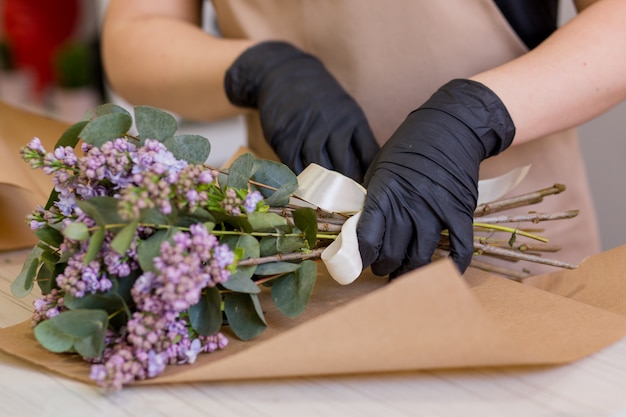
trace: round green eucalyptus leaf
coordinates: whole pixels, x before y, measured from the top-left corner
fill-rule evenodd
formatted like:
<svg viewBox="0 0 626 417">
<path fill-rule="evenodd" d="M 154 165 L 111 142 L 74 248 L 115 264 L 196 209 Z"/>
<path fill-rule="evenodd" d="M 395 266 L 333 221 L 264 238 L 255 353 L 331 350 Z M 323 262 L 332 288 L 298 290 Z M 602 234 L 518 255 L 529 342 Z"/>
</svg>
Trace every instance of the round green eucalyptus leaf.
<svg viewBox="0 0 626 417">
<path fill-rule="evenodd" d="M 253 294 L 227 293 L 224 297 L 224 310 L 229 325 L 236 336 L 242 340 L 250 340 L 257 336 L 264 331 L 267 326 L 260 303 L 257 296 Z"/>
<path fill-rule="evenodd" d="M 254 162 L 254 156 L 250 153 L 244 153 L 235 159 L 228 169 L 228 173 L 227 186 L 236 189 L 248 189 L 248 182 L 250 178 Z"/>
<path fill-rule="evenodd" d="M 38 246 L 35 246 L 30 253 L 23 264 L 20 272 L 11 285 L 11 291 L 14 296 L 20 298 L 24 297 L 30 293 L 34 285 L 33 283 L 37 273 L 40 263 L 40 257 L 44 250 Z"/>
<path fill-rule="evenodd" d="M 131 117 L 130 113 L 124 108 L 118 105 L 111 103 L 105 103 L 96 107 L 95 112 L 95 116 L 102 116 L 108 114 L 120 113 Z"/>
<path fill-rule="evenodd" d="M 271 289 L 272 298 L 279 311 L 290 318 L 294 318 L 300 315 L 305 309 L 311 296 L 316 279 L 317 270 L 315 262 L 310 260 L 305 260 L 300 264 L 300 268 L 294 272 L 286 274 L 274 280 Z"/>
<path fill-rule="evenodd" d="M 142 270 L 145 271 L 157 272 L 154 266 L 154 258 L 160 255 L 160 250 L 162 243 L 171 237 L 172 233 L 172 228 L 167 230 L 159 230 L 147 239 L 140 241 L 140 242 L 137 248 L 137 256 L 139 264 Z"/>
<path fill-rule="evenodd" d="M 260 184 L 267 185 L 268 187 L 253 185 L 253 188 L 261 192 L 265 198 L 266 205 L 274 206 L 282 206 L 288 204 L 292 193 L 296 190 L 298 185 L 295 173 L 287 166 L 279 162 L 262 159 L 255 159 L 251 179 Z"/>
<path fill-rule="evenodd" d="M 181 134 L 168 139 L 164 143 L 168 150 L 178 159 L 184 160 L 191 164 L 202 164 L 206 162 L 209 156 L 211 148 L 210 143 L 207 139 L 199 135 L 185 134 Z"/>
<path fill-rule="evenodd" d="M 108 313 L 103 310 L 78 309 L 65 311 L 50 319 L 45 320 L 37 325 L 34 330 L 35 337 L 43 347 L 53 352 L 62 352 L 75 351 L 85 358 L 96 358 L 100 356 L 104 348 L 104 339 L 108 324 Z"/>
<path fill-rule="evenodd" d="M 269 232 L 274 231 L 278 229 L 288 231 L 290 228 L 285 218 L 275 213 L 265 212 L 266 213 L 256 212 L 252 212 L 247 215 L 247 219 L 254 232 Z"/>
<path fill-rule="evenodd" d="M 178 124 L 175 118 L 169 113 L 157 108 L 148 106 L 136 106 L 134 109 L 136 127 L 142 142 L 148 139 L 154 139 L 163 142 L 173 137 L 178 129 Z"/>
<path fill-rule="evenodd" d="M 253 294 L 258 293 L 261 291 L 259 287 L 252 279 L 257 267 L 255 266 L 246 266 L 244 267 L 238 267 L 236 272 L 231 274 L 227 281 L 220 283 L 223 287 L 231 291 L 243 293 L 248 293 Z"/>
<path fill-rule="evenodd" d="M 132 118 L 127 113 L 115 112 L 98 116 L 87 123 L 79 135 L 86 143 L 99 147 L 105 143 L 114 139 L 124 137 L 132 126 Z"/>
<path fill-rule="evenodd" d="M 78 222 L 74 222 L 69 224 L 64 228 L 62 232 L 64 236 L 70 239 L 79 241 L 83 241 L 88 240 L 90 236 L 88 228 L 84 223 Z"/>
<path fill-rule="evenodd" d="M 222 313 L 221 306 L 222 302 L 219 290 L 215 287 L 210 287 L 205 289 L 198 303 L 190 307 L 188 311 L 190 322 L 193 328 L 198 334 L 206 336 L 214 334 L 220 330 L 222 323 Z"/>
<path fill-rule="evenodd" d="M 261 264 L 256 267 L 255 275 L 265 276 L 274 275 L 284 274 L 296 271 L 300 266 L 300 264 L 289 262 L 271 262 L 269 263 Z"/>
</svg>

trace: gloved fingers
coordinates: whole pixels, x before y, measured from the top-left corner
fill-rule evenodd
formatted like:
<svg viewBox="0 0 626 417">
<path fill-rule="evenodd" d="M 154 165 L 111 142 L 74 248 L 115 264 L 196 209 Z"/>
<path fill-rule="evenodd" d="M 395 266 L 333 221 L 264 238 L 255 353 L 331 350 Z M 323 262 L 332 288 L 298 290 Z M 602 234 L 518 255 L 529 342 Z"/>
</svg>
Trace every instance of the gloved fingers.
<svg viewBox="0 0 626 417">
<path fill-rule="evenodd" d="M 400 267 L 407 257 L 407 251 L 412 242 L 419 238 L 407 212 L 406 208 L 401 204 L 391 204 L 386 214 L 389 220 L 387 224 L 387 229 L 382 237 L 382 244 L 379 250 L 378 257 L 371 265 L 372 272 L 377 275 L 382 276 L 389 274 Z"/>
<path fill-rule="evenodd" d="M 356 230 L 358 243 L 364 269 L 371 265 L 378 257 L 379 253 L 387 228 L 387 223 L 385 214 L 387 213 L 387 206 L 381 206 L 377 200 L 367 197 Z"/>
<path fill-rule="evenodd" d="M 405 257 L 399 267 L 390 272 L 390 278 L 392 279 L 410 271 L 428 264 L 431 262 L 433 254 L 441 238 L 441 232 L 442 228 L 439 220 L 436 215 L 429 212 L 422 211 L 416 213 L 413 219 L 415 231 L 414 238 L 409 241 Z"/>
<path fill-rule="evenodd" d="M 353 140 L 351 141 L 353 152 L 356 156 L 360 165 L 361 177 L 356 181 L 362 181 L 366 172 L 374 159 L 380 148 L 369 125 L 365 119 L 364 123 L 357 126 L 353 134 Z"/>
<path fill-rule="evenodd" d="M 355 139 L 353 135 L 355 124 L 337 123 L 335 127 L 329 133 L 329 137 L 325 149 L 326 153 L 329 157 L 333 170 L 340 172 L 344 175 L 349 177 L 358 182 L 362 181 L 364 173 L 358 156 L 355 152 Z"/>
<path fill-rule="evenodd" d="M 463 214 L 465 213 L 458 213 L 454 222 L 449 225 L 450 252 L 450 256 L 457 266 L 460 272 L 463 274 L 471 262 L 474 253 L 473 242 L 473 225 L 471 217 Z"/>
</svg>

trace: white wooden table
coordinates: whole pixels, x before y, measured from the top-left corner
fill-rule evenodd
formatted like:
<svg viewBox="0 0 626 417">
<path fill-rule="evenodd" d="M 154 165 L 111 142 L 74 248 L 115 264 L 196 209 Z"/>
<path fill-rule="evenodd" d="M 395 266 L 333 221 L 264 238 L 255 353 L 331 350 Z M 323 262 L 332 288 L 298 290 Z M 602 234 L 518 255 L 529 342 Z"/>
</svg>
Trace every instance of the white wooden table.
<svg viewBox="0 0 626 417">
<path fill-rule="evenodd" d="M 626 416 L 626 338 L 589 357 L 569 365 L 554 367 L 501 368 L 397 373 L 393 374 L 210 383 L 161 386 L 134 386 L 106 396 L 98 388 L 61 377 L 33 366 L 0 351 L 0 417 L 28 416 L 93 417 L 101 415 L 114 416 L 217 416 L 221 417 L 304 416 L 426 416 L 430 417 L 443 416 L 560 416 Z M 23 321 L 30 316 L 32 298 L 17 300 L 10 294 L 9 285 L 20 269 L 24 252 L 0 254 L 0 328 Z"/>
</svg>

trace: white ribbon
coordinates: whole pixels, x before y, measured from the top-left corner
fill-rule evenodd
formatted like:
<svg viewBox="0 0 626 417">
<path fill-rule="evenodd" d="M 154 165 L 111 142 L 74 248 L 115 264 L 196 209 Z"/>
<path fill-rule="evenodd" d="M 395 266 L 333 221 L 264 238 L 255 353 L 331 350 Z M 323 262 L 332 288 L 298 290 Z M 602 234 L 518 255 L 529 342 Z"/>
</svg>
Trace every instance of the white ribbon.
<svg viewBox="0 0 626 417">
<path fill-rule="evenodd" d="M 356 228 L 362 209 L 366 193 L 366 189 L 353 180 L 335 171 L 331 171 L 316 164 L 311 164 L 298 175 L 298 189 L 293 193 L 297 198 L 291 200 L 294 204 L 318 207 L 326 211 L 343 214 L 350 216 L 343 225 L 337 238 L 323 251 L 321 258 L 332 278 L 342 285 L 350 284 L 359 277 L 363 269 L 356 233 Z M 478 181 L 478 204 L 482 204 L 499 199 L 520 183 L 526 175 L 530 167 L 528 166 L 517 168 L 499 177 Z"/>
</svg>

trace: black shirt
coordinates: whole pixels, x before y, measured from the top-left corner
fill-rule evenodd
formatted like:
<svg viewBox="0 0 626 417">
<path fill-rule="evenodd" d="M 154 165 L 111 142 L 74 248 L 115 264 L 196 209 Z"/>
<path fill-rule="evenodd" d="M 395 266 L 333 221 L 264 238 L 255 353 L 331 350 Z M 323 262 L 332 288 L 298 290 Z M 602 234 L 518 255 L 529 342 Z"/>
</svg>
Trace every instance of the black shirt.
<svg viewBox="0 0 626 417">
<path fill-rule="evenodd" d="M 514 30 L 529 49 L 532 49 L 548 37 L 557 27 L 558 0 L 493 0 Z"/>
</svg>

